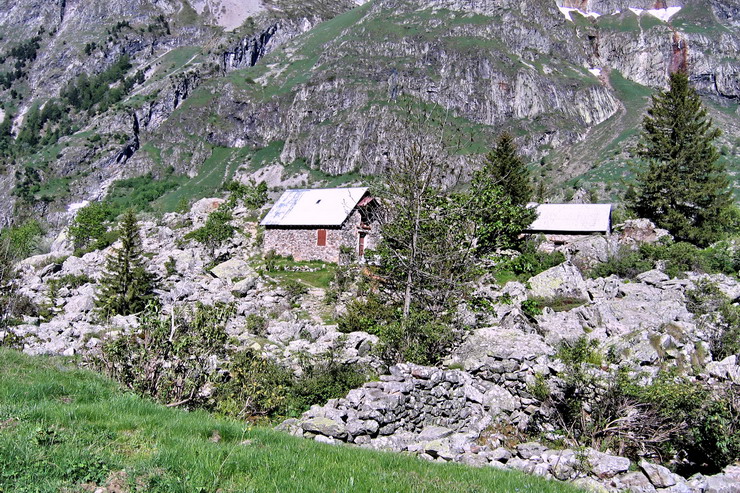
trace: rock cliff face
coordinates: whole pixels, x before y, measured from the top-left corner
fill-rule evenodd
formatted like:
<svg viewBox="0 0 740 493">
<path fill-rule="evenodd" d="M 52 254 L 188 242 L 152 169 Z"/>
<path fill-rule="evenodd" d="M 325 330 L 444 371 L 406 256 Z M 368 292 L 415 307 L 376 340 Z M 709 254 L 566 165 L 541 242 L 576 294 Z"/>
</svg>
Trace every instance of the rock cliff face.
<svg viewBox="0 0 740 493">
<path fill-rule="evenodd" d="M 69 135 L 6 155 L 6 169 L 0 185 L 4 198 L 0 212 L 6 222 L 13 217 L 14 189 L 31 174 L 38 183 L 20 210 L 34 210 L 61 226 L 68 203 L 102 197 L 113 180 L 152 172 L 156 179 L 169 167 L 202 183 L 206 172 L 238 177 L 255 175 L 261 166 L 279 164 L 293 170 L 315 170 L 309 177 L 350 173 L 379 174 L 386 169 L 392 149 L 407 144 L 417 133 L 438 134 L 451 150 L 450 163 L 468 173 L 501 130 L 512 131 L 525 152 L 540 164 L 534 175 L 554 185 L 581 175 L 585 183 L 609 189 L 622 173 L 625 157 L 614 153 L 637 126 L 651 90 L 664 87 L 670 70 L 685 66 L 727 135 L 723 144 L 733 151 L 740 91 L 739 3 L 735 0 L 575 0 L 549 1 L 374 0 L 361 5 L 349 0 L 299 2 L 279 0 L 238 4 L 224 0 L 187 3 L 173 0 L 121 2 L 116 0 L 21 1 L 0 5 L 2 73 L 12 73 L 20 60 L 8 55 L 18 45 L 36 39 L 37 51 L 20 65 L 20 78 L 0 87 L 0 103 L 13 124 L 14 136 L 22 131 L 28 111 L 58 97 L 62 88 L 81 74 L 98 75 L 126 54 L 132 65 L 125 76 L 144 76 L 117 104 L 95 111 L 72 111 Z M 735 167 L 737 152 L 727 152 L 728 161 Z"/>
</svg>

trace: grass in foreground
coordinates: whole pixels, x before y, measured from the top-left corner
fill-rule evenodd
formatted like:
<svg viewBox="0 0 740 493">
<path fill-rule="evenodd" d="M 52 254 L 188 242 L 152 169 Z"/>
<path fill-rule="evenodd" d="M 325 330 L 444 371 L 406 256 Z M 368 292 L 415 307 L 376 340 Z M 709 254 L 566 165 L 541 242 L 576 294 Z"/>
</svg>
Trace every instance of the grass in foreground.
<svg viewBox="0 0 740 493">
<path fill-rule="evenodd" d="M 267 428 L 249 427 L 245 423 L 217 419 L 204 412 L 187 412 L 164 407 L 120 390 L 114 383 L 92 372 L 77 369 L 63 359 L 34 357 L 0 348 L 0 492 L 93 491 L 96 485 L 120 486 L 120 491 L 205 492 L 446 492 L 573 492 L 572 487 L 513 472 L 429 463 L 400 454 L 380 453 L 343 446 L 330 446 L 296 438 Z"/>
</svg>

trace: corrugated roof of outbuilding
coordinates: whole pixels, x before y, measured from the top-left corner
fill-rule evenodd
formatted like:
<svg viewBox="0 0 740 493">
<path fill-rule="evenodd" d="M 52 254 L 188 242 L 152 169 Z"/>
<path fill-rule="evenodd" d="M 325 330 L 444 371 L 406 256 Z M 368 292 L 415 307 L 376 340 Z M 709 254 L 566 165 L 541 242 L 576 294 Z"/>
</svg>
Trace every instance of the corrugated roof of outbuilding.
<svg viewBox="0 0 740 493">
<path fill-rule="evenodd" d="M 359 188 L 305 189 L 298 189 L 286 190 L 281 196 L 260 224 L 264 226 L 340 226 L 367 192 L 367 187 Z"/>
<path fill-rule="evenodd" d="M 578 233 L 609 232 L 611 227 L 611 204 L 531 204 L 532 207 L 536 207 L 538 217 L 527 230 L 534 232 L 569 232 Z"/>
</svg>

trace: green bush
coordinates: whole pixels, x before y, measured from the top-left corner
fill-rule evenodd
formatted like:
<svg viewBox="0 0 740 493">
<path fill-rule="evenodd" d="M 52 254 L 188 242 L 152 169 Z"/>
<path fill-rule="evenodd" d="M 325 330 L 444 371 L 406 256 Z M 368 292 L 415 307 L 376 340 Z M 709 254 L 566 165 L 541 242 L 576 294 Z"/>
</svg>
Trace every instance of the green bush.
<svg viewBox="0 0 740 493">
<path fill-rule="evenodd" d="M 208 247 L 211 251 L 212 256 L 216 248 L 232 237 L 235 230 L 229 223 L 233 218 L 230 210 L 223 205 L 209 215 L 204 226 L 189 233 L 185 236 L 185 239 L 192 239 Z"/>
<path fill-rule="evenodd" d="M 532 299 L 527 299 L 522 302 L 521 305 L 522 312 L 531 319 L 533 319 L 537 316 L 542 314 L 542 307 L 538 300 Z"/>
<path fill-rule="evenodd" d="M 248 332 L 260 336 L 264 336 L 267 328 L 268 324 L 267 320 L 263 317 L 257 314 L 252 313 L 252 314 L 247 315 L 246 319 L 245 328 Z"/>
<path fill-rule="evenodd" d="M 297 380 L 293 392 L 297 408 L 301 410 L 307 409 L 313 405 L 324 405 L 329 399 L 343 397 L 352 389 L 361 386 L 367 379 L 364 369 L 359 367 L 355 364 L 343 363 L 338 360 L 335 354 L 330 352 L 318 358 L 310 358 L 303 360 L 301 376 Z"/>
<path fill-rule="evenodd" d="M 165 403 L 195 407 L 205 405 L 207 397 L 204 388 L 211 382 L 213 375 L 212 358 L 222 359 L 226 354 L 227 335 L 224 326 L 233 313 L 233 306 L 222 304 L 209 306 L 198 303 L 192 310 L 176 312 L 172 314 L 162 314 L 156 305 L 149 305 L 146 311 L 137 318 L 140 324 L 138 332 L 120 337 L 104 344 L 101 355 L 97 361 L 97 366 L 110 376 L 132 390 Z"/>
<path fill-rule="evenodd" d="M 274 418 L 300 414 L 312 405 L 326 403 L 329 399 L 345 396 L 349 390 L 360 386 L 367 378 L 363 369 L 351 364 L 340 363 L 332 352 L 316 358 L 304 357 L 301 366 L 301 376 L 297 377 L 289 370 L 268 359 L 250 350 L 242 350 L 231 355 L 228 365 L 228 378 L 223 383 L 218 383 L 214 397 L 216 411 L 223 415 L 241 418 Z"/>
<path fill-rule="evenodd" d="M 591 340 L 585 335 L 580 337 L 575 341 L 571 342 L 565 341 L 559 348 L 556 357 L 560 359 L 567 365 L 579 365 L 584 363 L 596 366 L 600 366 L 604 360 L 598 349 L 599 344 L 597 340 Z"/>
<path fill-rule="evenodd" d="M 435 365 L 446 355 L 457 340 L 459 335 L 450 317 L 437 317 L 429 311 L 412 307 L 409 316 L 405 320 L 400 318 L 384 324 L 378 324 L 374 330 L 380 339 L 375 350 L 383 360 L 388 364 L 407 362 L 425 365 Z"/>
<path fill-rule="evenodd" d="M 492 272 L 501 285 L 511 280 L 517 280 L 524 282 L 530 278 L 548 269 L 563 263 L 566 259 L 563 253 L 557 251 L 549 253 L 538 251 L 539 240 L 535 239 L 531 239 L 522 244 L 521 251 L 519 255 L 513 258 L 499 260 L 496 264 Z"/>
<path fill-rule="evenodd" d="M 39 222 L 35 220 L 29 220 L 20 225 L 4 229 L 0 233 L 0 243 L 6 248 L 13 259 L 22 259 L 31 255 L 37 250 L 39 241 L 43 233 L 43 230 Z"/>
<path fill-rule="evenodd" d="M 347 305 L 346 312 L 339 317 L 338 324 L 338 331 L 345 333 L 360 331 L 377 335 L 382 332 L 381 326 L 398 320 L 398 312 L 396 308 L 381 301 L 377 295 L 369 295 L 365 300 L 360 299 L 354 300 Z"/>
<path fill-rule="evenodd" d="M 589 272 L 589 276 L 593 278 L 604 277 L 615 275 L 622 278 L 633 279 L 639 274 L 647 271 L 653 269 L 653 263 L 647 259 L 638 251 L 633 251 L 624 245 L 617 254 L 609 258 L 606 262 L 600 263 L 593 267 Z"/>
<path fill-rule="evenodd" d="M 293 406 L 292 395 L 294 384 L 294 376 L 290 371 L 250 350 L 243 350 L 232 355 L 228 365 L 228 380 L 216 386 L 215 401 L 215 410 L 222 415 L 243 418 L 268 417 L 274 415 L 287 415 Z"/>
<path fill-rule="evenodd" d="M 78 210 L 76 215 L 69 228 L 69 233 L 76 250 L 93 249 L 98 249 L 106 247 L 115 240 L 109 242 L 111 239 L 108 233 L 110 222 L 114 217 L 113 212 L 108 203 L 102 202 L 94 202 Z"/>
<path fill-rule="evenodd" d="M 723 391 L 713 390 L 704 384 L 663 372 L 649 386 L 643 386 L 633 382 L 628 382 L 622 386 L 625 396 L 651 406 L 662 419 L 674 426 L 675 433 L 659 447 L 665 457 L 677 456 L 685 459 L 676 465 L 680 472 L 691 473 L 698 471 L 711 474 L 718 472 L 740 456 L 740 396 L 737 390 L 731 387 Z"/>
<path fill-rule="evenodd" d="M 740 249 L 734 249 L 729 242 L 721 242 L 716 245 L 703 250 L 689 243 L 665 241 L 661 243 L 641 245 L 638 250 L 632 250 L 625 246 L 614 256 L 606 262 L 597 265 L 588 273 L 592 277 L 605 277 L 614 274 L 620 277 L 633 279 L 639 274 L 653 268 L 657 261 L 662 261 L 665 265 L 665 273 L 672 277 L 680 277 L 684 272 L 691 271 L 709 273 L 721 273 L 737 276 L 740 266 Z"/>
<path fill-rule="evenodd" d="M 297 280 L 293 279 L 285 279 L 281 285 L 286 292 L 288 304 L 294 305 L 300 297 L 308 292 L 308 287 L 303 283 Z"/>
<path fill-rule="evenodd" d="M 703 322 L 715 328 L 711 343 L 711 350 L 713 357 L 718 361 L 734 354 L 740 354 L 740 306 L 736 305 L 723 293 L 715 283 L 702 278 L 702 280 L 697 281 L 695 288 L 686 292 L 687 308 L 693 313 L 702 317 Z"/>
<path fill-rule="evenodd" d="M 235 181 L 229 182 L 224 188 L 232 193 L 230 200 L 234 201 L 241 200 L 245 206 L 250 209 L 260 209 L 267 203 L 268 197 L 268 187 L 264 181 L 256 183 L 252 179 L 249 184 L 245 184 Z"/>
</svg>

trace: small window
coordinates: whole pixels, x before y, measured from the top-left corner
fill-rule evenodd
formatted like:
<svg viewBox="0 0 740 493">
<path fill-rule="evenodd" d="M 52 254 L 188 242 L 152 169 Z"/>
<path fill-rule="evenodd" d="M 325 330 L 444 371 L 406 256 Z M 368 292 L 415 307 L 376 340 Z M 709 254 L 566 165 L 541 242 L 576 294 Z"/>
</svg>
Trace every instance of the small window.
<svg viewBox="0 0 740 493">
<path fill-rule="evenodd" d="M 324 229 L 320 229 L 318 230 L 317 239 L 317 246 L 326 246 L 327 231 Z"/>
</svg>

